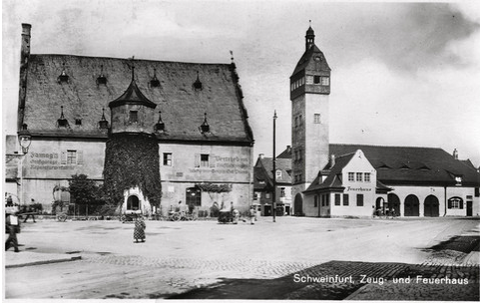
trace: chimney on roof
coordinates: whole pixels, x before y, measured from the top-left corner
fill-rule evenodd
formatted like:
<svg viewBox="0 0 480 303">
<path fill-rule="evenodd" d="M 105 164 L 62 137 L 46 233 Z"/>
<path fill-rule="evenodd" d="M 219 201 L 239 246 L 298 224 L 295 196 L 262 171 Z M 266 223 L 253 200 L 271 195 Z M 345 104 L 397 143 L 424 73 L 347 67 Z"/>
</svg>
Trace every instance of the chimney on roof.
<svg viewBox="0 0 480 303">
<path fill-rule="evenodd" d="M 259 154 L 259 159 L 263 159 L 264 158 L 264 154 L 262 153 Z"/>
<path fill-rule="evenodd" d="M 23 120 L 25 104 L 26 93 L 27 77 L 27 72 L 30 53 L 31 29 L 31 25 L 29 24 L 22 23 L 22 32 L 20 64 L 19 87 L 19 96 L 18 111 L 17 128 L 19 131 L 24 122 Z"/>
<path fill-rule="evenodd" d="M 455 148 L 453 152 L 453 156 L 455 160 L 458 160 L 458 152 L 456 148 Z"/>
<path fill-rule="evenodd" d="M 330 168 L 332 168 L 335 164 L 335 156 L 333 153 L 330 157 Z"/>
</svg>

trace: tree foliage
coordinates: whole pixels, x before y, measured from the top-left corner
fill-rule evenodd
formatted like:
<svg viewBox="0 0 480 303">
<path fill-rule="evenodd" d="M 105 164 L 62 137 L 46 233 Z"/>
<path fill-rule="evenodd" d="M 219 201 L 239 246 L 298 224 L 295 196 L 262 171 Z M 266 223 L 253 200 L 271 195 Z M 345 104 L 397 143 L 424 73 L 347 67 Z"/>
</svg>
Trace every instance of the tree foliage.
<svg viewBox="0 0 480 303">
<path fill-rule="evenodd" d="M 71 198 L 76 204 L 87 205 L 91 205 L 100 204 L 101 199 L 99 187 L 95 181 L 87 178 L 89 177 L 84 174 L 78 174 L 72 175 L 72 179 L 69 181 L 69 189 Z"/>
<path fill-rule="evenodd" d="M 125 134 L 112 134 L 106 144 L 106 153 L 104 171 L 104 188 L 108 203 L 117 205 L 122 203 L 125 190 L 138 186 L 143 193 L 148 199 L 151 205 L 160 206 L 161 192 L 159 156 L 159 149 L 157 139 L 153 136 L 141 134 Z"/>
</svg>

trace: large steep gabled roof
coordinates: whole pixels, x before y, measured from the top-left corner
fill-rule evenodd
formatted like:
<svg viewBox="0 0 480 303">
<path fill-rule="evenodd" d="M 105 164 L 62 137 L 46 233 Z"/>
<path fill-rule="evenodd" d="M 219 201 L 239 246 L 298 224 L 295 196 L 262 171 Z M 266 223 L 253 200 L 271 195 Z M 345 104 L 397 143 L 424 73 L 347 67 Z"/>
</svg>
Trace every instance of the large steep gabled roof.
<svg viewBox="0 0 480 303">
<path fill-rule="evenodd" d="M 248 122 L 248 117 L 234 64 L 209 64 L 140 60 L 135 60 L 135 82 L 142 95 L 156 105 L 156 120 L 161 110 L 161 117 L 165 125 L 165 132 L 156 136 L 161 140 L 207 142 L 218 142 L 230 144 L 253 145 L 253 135 Z M 106 133 L 97 127 L 102 115 L 102 109 L 105 108 L 105 117 L 110 122 L 109 103 L 123 95 L 131 82 L 131 60 L 125 59 L 63 55 L 38 55 L 32 54 L 29 58 L 25 110 L 22 122 L 27 124 L 32 136 L 98 138 L 106 139 Z M 66 129 L 57 127 L 56 123 L 61 113 L 61 106 L 63 106 L 64 115 L 71 127 Z M 206 112 L 211 132 L 206 135 L 199 131 L 199 127 L 204 121 Z M 59 76 L 64 71 L 69 78 L 68 82 L 58 82 Z M 149 82 L 155 77 L 159 80 L 159 87 L 152 87 Z M 197 78 L 202 82 L 202 89 L 196 89 L 193 85 Z M 98 84 L 98 77 L 102 74 L 106 77 L 106 84 Z M 81 119 L 81 125 L 75 125 L 75 119 Z"/>
</svg>

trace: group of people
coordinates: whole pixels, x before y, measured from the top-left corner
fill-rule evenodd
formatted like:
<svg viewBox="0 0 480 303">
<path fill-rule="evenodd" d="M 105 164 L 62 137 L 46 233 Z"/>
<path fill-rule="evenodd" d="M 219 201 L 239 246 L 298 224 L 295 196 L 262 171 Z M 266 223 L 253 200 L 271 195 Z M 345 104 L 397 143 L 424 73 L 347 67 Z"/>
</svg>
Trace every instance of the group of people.
<svg viewBox="0 0 480 303">
<path fill-rule="evenodd" d="M 141 216 L 136 217 L 134 223 L 134 237 L 135 243 L 144 242 L 146 241 L 145 231 L 146 227 L 146 224 L 143 216 L 139 215 Z M 232 218 L 232 223 L 237 224 L 240 218 L 240 214 L 238 210 L 234 207 L 233 202 L 231 202 L 230 211 Z M 250 224 L 254 226 L 256 219 L 256 208 L 252 205 L 248 212 L 248 216 Z M 176 211 L 182 213 L 186 213 L 186 205 L 182 205 L 182 201 L 179 201 Z M 194 210 L 189 209 L 190 213 Z"/>
</svg>

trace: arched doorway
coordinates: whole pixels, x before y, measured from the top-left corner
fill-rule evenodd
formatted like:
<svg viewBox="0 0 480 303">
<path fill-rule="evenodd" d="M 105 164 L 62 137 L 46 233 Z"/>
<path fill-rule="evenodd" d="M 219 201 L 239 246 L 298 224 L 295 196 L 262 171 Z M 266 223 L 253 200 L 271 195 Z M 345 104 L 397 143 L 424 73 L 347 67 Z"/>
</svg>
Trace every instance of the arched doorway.
<svg viewBox="0 0 480 303">
<path fill-rule="evenodd" d="M 303 199 L 301 194 L 299 193 L 295 196 L 294 205 L 294 215 L 298 216 L 302 216 L 303 214 Z"/>
<path fill-rule="evenodd" d="M 419 216 L 419 199 L 414 195 L 408 195 L 405 199 L 405 205 L 404 203 L 405 209 L 404 217 L 405 216 Z"/>
<path fill-rule="evenodd" d="M 140 209 L 140 203 L 138 198 L 136 195 L 132 195 L 128 197 L 127 202 L 127 210 L 131 210 L 135 211 Z"/>
<path fill-rule="evenodd" d="M 430 195 L 425 199 L 424 204 L 424 216 L 427 217 L 438 217 L 439 215 L 439 202 L 438 198 L 432 195 Z"/>
<path fill-rule="evenodd" d="M 394 210 L 396 216 L 400 216 L 401 214 L 400 204 L 400 200 L 397 195 L 393 194 L 388 194 L 387 198 L 388 202 L 388 206 L 389 210 Z"/>
</svg>

